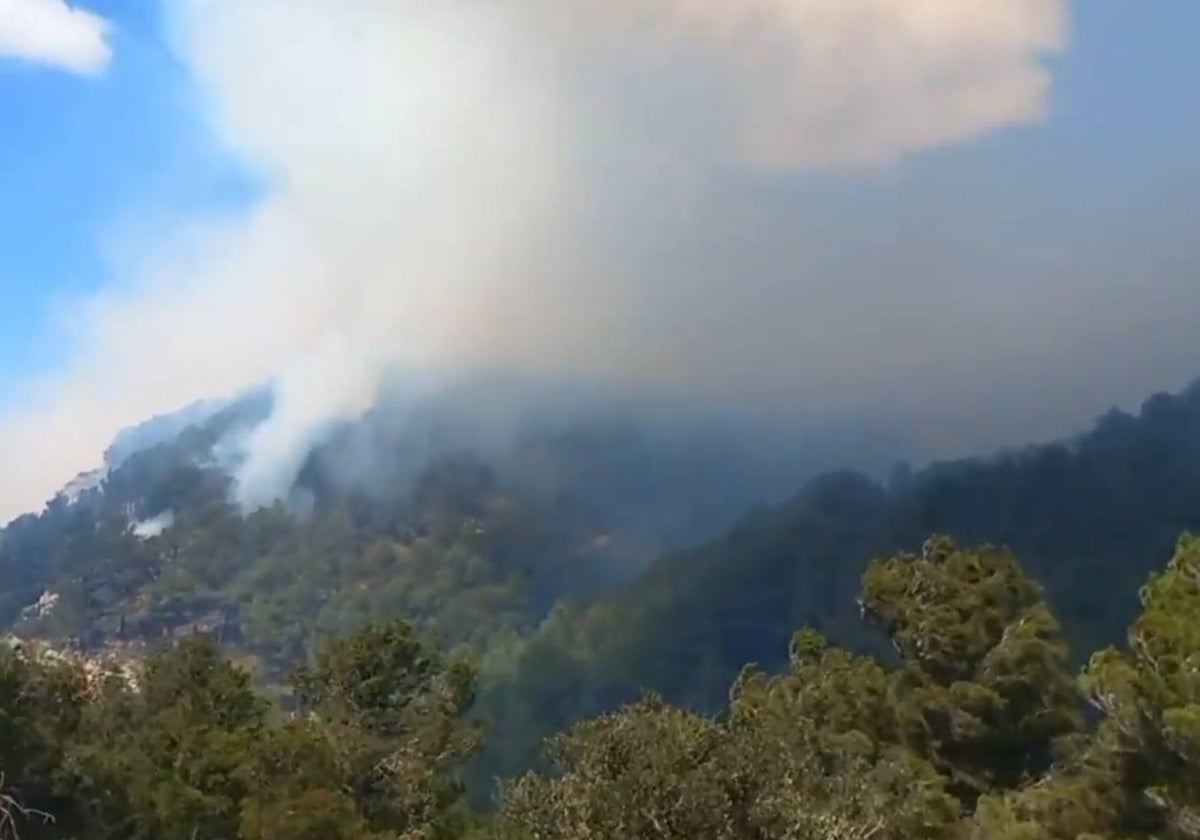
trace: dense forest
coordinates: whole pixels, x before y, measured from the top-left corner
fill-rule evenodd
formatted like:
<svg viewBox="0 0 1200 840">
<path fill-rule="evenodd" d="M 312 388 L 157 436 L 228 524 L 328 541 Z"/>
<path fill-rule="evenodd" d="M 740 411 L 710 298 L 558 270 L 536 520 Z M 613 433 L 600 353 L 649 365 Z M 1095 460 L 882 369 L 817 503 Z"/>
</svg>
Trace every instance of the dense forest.
<svg viewBox="0 0 1200 840">
<path fill-rule="evenodd" d="M 222 450 L 269 414 L 267 399 L 257 394 L 181 431 L 168 417 L 121 436 L 110 452 L 108 474 L 73 494 L 58 495 L 40 514 L 21 517 L 0 533 L 0 628 L 90 648 L 134 644 L 193 629 L 212 629 L 260 659 L 267 672 L 283 673 L 321 637 L 347 631 L 369 619 L 402 616 L 448 645 L 467 644 L 482 650 L 498 635 L 532 629 L 563 596 L 593 594 L 632 580 L 665 547 L 716 535 L 738 517 L 740 502 L 766 487 L 783 487 L 796 462 L 748 455 L 742 443 L 702 429 L 692 437 L 655 435 L 612 412 L 560 419 L 540 415 L 498 443 L 483 441 L 481 432 L 460 418 L 468 409 L 429 408 L 415 418 L 381 410 L 343 428 L 311 452 L 285 497 L 272 506 L 244 510 L 233 500 L 235 483 Z"/>
<path fill-rule="evenodd" d="M 26 837 L 466 837 L 944 837 L 1195 836 L 1188 705 L 1199 701 L 1187 675 L 1200 649 L 1187 621 L 1197 547 L 1185 538 L 1168 572 L 1145 587 L 1184 533 L 1200 529 L 1200 384 L 1179 395 L 1151 397 L 1136 416 L 1113 410 L 1077 439 L 914 470 L 900 464 L 885 481 L 853 472 L 820 474 L 785 502 L 759 505 L 735 522 L 734 501 L 773 496 L 782 475 L 803 475 L 799 461 L 776 464 L 768 481 L 749 477 L 764 466 L 724 440 L 656 436 L 596 415 L 522 430 L 497 449 L 428 441 L 437 419 L 398 435 L 382 413 L 348 426 L 311 454 L 285 501 L 249 512 L 235 505 L 222 444 L 263 417 L 260 397 L 197 420 L 126 434 L 113 449 L 105 478 L 0 531 L 0 626 L 26 642 L 5 655 L 0 684 L 0 756 L 7 827 Z M 362 457 L 366 446 L 374 468 L 369 482 L 349 482 L 338 466 Z M 437 454 L 414 467 L 403 455 L 416 448 Z M 229 748 L 194 752 L 213 739 Z"/>
<path fill-rule="evenodd" d="M 839 840 L 846 838 L 1109 838 L 1200 837 L 1200 685 L 1195 674 L 1200 655 L 1200 541 L 1184 536 L 1165 572 L 1151 577 L 1125 647 L 1097 651 L 1076 679 L 1063 634 L 1040 589 L 1006 548 L 961 548 L 947 538 L 930 538 L 918 554 L 873 560 L 863 576 L 858 604 L 864 621 L 892 643 L 897 656 L 891 664 L 837 647 L 815 628 L 800 628 L 789 642 L 787 667 L 775 675 L 747 666 L 736 679 L 718 716 L 699 715 L 649 694 L 615 712 L 579 723 L 547 744 L 553 772 L 527 774 L 501 784 L 495 813 L 473 813 L 462 800 L 462 768 L 488 734 L 468 715 L 477 678 L 470 665 L 429 648 L 401 621 L 372 627 L 325 644 L 291 675 L 292 705 L 287 710 L 256 692 L 251 674 L 224 656 L 210 635 L 184 638 L 137 663 L 118 668 L 22 643 L 0 646 L 0 836 L 16 838 L 394 838 L 605 838 Z"/>
<path fill-rule="evenodd" d="M 665 554 L 631 583 L 610 594 L 584 602 L 563 601 L 520 649 L 503 678 L 490 681 L 481 694 L 499 732 L 487 748 L 489 770 L 513 773 L 534 762 L 541 738 L 586 717 L 606 712 L 649 688 L 688 708 L 715 713 L 727 699 L 727 685 L 748 661 L 772 671 L 785 667 L 788 640 L 797 626 L 814 626 L 843 646 L 884 657 L 891 652 L 857 620 L 859 576 L 870 557 L 917 549 L 931 532 L 946 533 L 968 544 L 986 542 L 1012 547 L 1045 588 L 1048 601 L 1061 617 L 1078 665 L 1089 651 L 1120 642 L 1138 610 L 1137 589 L 1171 551 L 1180 532 L 1200 530 L 1200 385 L 1178 396 L 1158 395 L 1146 401 L 1137 417 L 1113 410 L 1075 440 L 913 471 L 899 466 L 885 485 L 854 472 L 819 476 L 783 505 L 752 511 L 725 536 L 698 548 Z"/>
</svg>

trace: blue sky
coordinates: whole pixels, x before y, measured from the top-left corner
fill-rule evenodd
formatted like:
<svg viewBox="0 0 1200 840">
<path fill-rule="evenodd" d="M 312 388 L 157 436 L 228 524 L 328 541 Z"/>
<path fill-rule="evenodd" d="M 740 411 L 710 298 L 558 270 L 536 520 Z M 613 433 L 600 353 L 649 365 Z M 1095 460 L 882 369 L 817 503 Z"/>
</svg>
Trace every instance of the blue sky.
<svg viewBox="0 0 1200 840">
<path fill-rule="evenodd" d="M 154 218 L 207 213 L 247 205 L 255 196 L 254 181 L 213 139 L 201 99 L 170 47 L 160 7 L 156 0 L 93 0 L 86 7 L 112 21 L 113 62 L 101 78 L 83 78 L 56 68 L 0 57 L 0 406 L 13 395 L 13 389 L 30 375 L 62 362 L 52 322 L 56 303 L 65 298 L 95 292 L 114 280 L 105 259 L 111 233 L 130 217 Z"/>
<path fill-rule="evenodd" d="M 293 378 L 288 450 L 328 418 L 358 410 L 387 364 L 560 366 L 759 408 L 885 418 L 917 455 L 944 456 L 1074 431 L 1104 409 L 1200 377 L 1200 250 L 1193 221 L 1200 216 L 1200 60 L 1194 48 L 1200 5 L 1191 0 L 981 0 L 935 12 L 922 0 L 861 0 L 829 15 L 824 0 L 765 1 L 777 21 L 749 41 L 725 40 L 722 25 L 746 11 L 742 0 L 655 4 L 644 31 L 620 29 L 625 0 L 582 5 L 563 23 L 560 0 L 497 2 L 218 0 L 78 0 L 95 17 L 73 16 L 63 0 L 0 0 L 0 452 L 29 462 L 0 478 L 0 517 L 34 503 L 100 452 L 114 431 L 146 415 L 269 377 Z M 69 38 L 21 44 L 2 16 L 8 3 L 36 7 Z M 814 59 L 803 50 L 810 22 L 844 49 Z M 140 275 L 137 265 L 164 244 L 172 257 L 165 279 Z M 252 147 L 279 178 L 269 185 L 229 150 Z M 62 331 L 63 313 L 88 298 L 105 309 Z M 195 219 L 228 222 L 230 236 L 211 240 Z M 175 246 L 201 230 L 199 256 Z M 1059 50 L 1061 11 L 1069 17 L 1067 45 Z M 95 22 L 108 20 L 106 49 Z"/>
</svg>

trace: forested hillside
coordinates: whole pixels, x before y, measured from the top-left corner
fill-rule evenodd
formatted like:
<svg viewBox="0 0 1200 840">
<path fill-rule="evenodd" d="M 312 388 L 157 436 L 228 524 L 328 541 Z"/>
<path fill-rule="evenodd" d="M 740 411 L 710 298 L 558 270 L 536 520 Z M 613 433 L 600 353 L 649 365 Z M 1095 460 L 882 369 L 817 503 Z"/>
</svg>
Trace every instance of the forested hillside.
<svg viewBox="0 0 1200 840">
<path fill-rule="evenodd" d="M 120 667 L 19 643 L 0 647 L 0 837 L 330 840 L 550 840 L 867 840 L 1045 840 L 1196 837 L 1200 806 L 1195 662 L 1200 658 L 1200 542 L 1184 536 L 1165 572 L 1150 577 L 1126 649 L 1099 650 L 1076 679 L 1058 621 L 1011 551 L 991 546 L 961 547 L 941 536 L 926 541 L 920 552 L 873 560 L 862 577 L 859 602 L 864 624 L 890 641 L 898 657 L 891 664 L 837 647 L 811 626 L 793 634 L 782 674 L 744 667 L 716 717 L 698 714 L 649 695 L 610 714 L 579 723 L 547 744 L 556 773 L 524 775 L 500 784 L 496 812 L 472 811 L 462 799 L 464 762 L 492 735 L 468 717 L 478 679 L 470 665 L 423 644 L 403 621 L 380 624 L 320 647 L 310 662 L 291 673 L 294 708 L 289 714 L 255 690 L 251 674 L 225 657 L 210 636 L 188 637 L 136 663 Z"/>
<path fill-rule="evenodd" d="M 384 402 L 358 421 L 344 424 L 311 450 L 278 502 L 247 508 L 238 501 L 237 446 L 270 412 L 270 398 L 258 393 L 210 414 L 186 413 L 197 421 L 179 433 L 180 418 L 159 418 L 122 436 L 109 451 L 106 473 L 86 476 L 38 513 L 19 518 L 0 533 L 0 628 L 89 649 L 139 647 L 200 628 L 256 658 L 267 676 L 278 676 L 300 661 L 320 638 L 351 632 L 372 620 L 402 616 L 443 644 L 486 651 L 533 630 L 561 597 L 598 594 L 634 578 L 665 546 L 719 534 L 747 501 L 783 486 L 796 461 L 771 463 L 722 431 L 676 424 L 665 434 L 603 405 L 578 414 L 515 408 L 480 419 L 470 393 L 465 403 L 456 394 L 400 411 Z"/>
<path fill-rule="evenodd" d="M 493 739 L 494 763 L 508 772 L 526 765 L 537 751 L 533 730 L 543 735 L 632 699 L 647 686 L 688 707 L 712 711 L 725 703 L 728 684 L 747 661 L 772 669 L 784 667 L 788 639 L 797 626 L 814 625 L 841 644 L 887 654 L 858 621 L 857 591 L 860 576 L 870 558 L 917 548 L 930 533 L 941 532 L 969 542 L 989 542 L 1011 546 L 1045 587 L 1048 601 L 1061 617 L 1077 664 L 1093 650 L 1121 640 L 1138 607 L 1137 590 L 1184 530 L 1200 530 L 1200 385 L 1177 396 L 1155 395 L 1136 417 L 1113 410 L 1077 439 L 972 460 L 938 464 L 917 472 L 898 468 L 887 485 L 853 473 L 822 475 L 782 506 L 753 511 L 724 537 L 697 549 L 671 553 L 656 561 L 636 582 L 596 602 L 562 605 L 527 643 L 506 678 L 483 696 L 504 736 Z"/>
<path fill-rule="evenodd" d="M 286 500 L 248 513 L 236 506 L 222 443 L 263 416 L 263 404 L 252 400 L 209 416 L 180 434 L 150 435 L 150 448 L 122 452 L 99 485 L 13 523 L 0 536 L 0 623 L 20 636 L 136 658 L 196 630 L 210 633 L 288 704 L 296 702 L 285 676 L 326 641 L 396 617 L 409 621 L 420 638 L 472 659 L 478 671 L 472 715 L 490 734 L 467 771 L 475 801 L 487 801 L 495 779 L 536 766 L 542 740 L 582 719 L 613 711 L 649 689 L 682 708 L 709 714 L 726 708 L 729 687 L 746 663 L 757 662 L 770 673 L 786 669 L 789 639 L 798 627 L 815 627 L 835 644 L 890 660 L 885 638 L 860 622 L 859 582 L 870 559 L 918 549 L 931 533 L 1011 547 L 1041 583 L 1079 666 L 1090 651 L 1121 641 L 1138 608 L 1137 591 L 1186 530 L 1200 530 L 1200 386 L 1178 396 L 1156 395 L 1134 416 L 1113 411 L 1072 441 L 919 469 L 897 468 L 886 483 L 850 471 L 819 476 L 782 504 L 756 507 L 722 537 L 702 542 L 732 516 L 732 500 L 755 497 L 749 458 L 726 440 L 654 436 L 608 416 L 528 427 L 498 448 L 427 442 L 439 423 L 396 431 L 385 412 L 348 425 L 312 453 Z M 367 441 L 376 455 L 370 481 L 347 481 L 345 465 L 361 458 Z M 404 452 L 436 452 L 414 469 Z M 649 562 L 662 545 L 702 544 L 669 551 Z"/>
</svg>

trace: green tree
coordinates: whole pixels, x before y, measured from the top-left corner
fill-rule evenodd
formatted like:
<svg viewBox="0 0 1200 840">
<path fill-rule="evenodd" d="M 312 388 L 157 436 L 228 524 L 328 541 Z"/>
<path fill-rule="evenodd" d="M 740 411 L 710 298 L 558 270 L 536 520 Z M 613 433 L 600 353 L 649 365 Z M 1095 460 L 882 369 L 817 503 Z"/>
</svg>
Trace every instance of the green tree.
<svg viewBox="0 0 1200 840">
<path fill-rule="evenodd" d="M 62 766 L 87 700 L 87 678 L 78 664 L 65 659 L 42 656 L 38 652 L 0 640 L 0 838 L 19 834 L 28 838 L 46 837 L 54 827 L 69 828 L 75 825 L 78 806 L 62 783 Z"/>
<path fill-rule="evenodd" d="M 1105 713 L 1101 734 L 1111 746 L 1112 755 L 1118 759 L 1122 785 L 1130 795 L 1125 821 L 1171 838 L 1200 838 L 1200 539 L 1185 534 L 1165 572 L 1153 576 L 1141 592 L 1142 611 L 1129 630 L 1127 651 L 1110 648 L 1093 655 L 1084 675 L 1084 685 L 1092 702 Z"/>
<path fill-rule="evenodd" d="M 1041 775 L 1051 764 L 1056 740 L 1083 728 L 1082 698 L 1068 668 L 1068 648 L 1037 584 L 1027 577 L 1010 551 L 990 546 L 962 550 L 946 537 L 929 539 L 920 556 L 903 555 L 871 563 L 863 579 L 862 612 L 886 632 L 904 662 L 894 678 L 900 703 L 904 741 L 950 777 L 955 791 L 968 805 L 981 793 L 1015 788 Z"/>
<path fill-rule="evenodd" d="M 740 790 L 737 778 L 723 759 L 728 745 L 724 730 L 711 720 L 672 707 L 652 696 L 617 713 L 582 723 L 567 734 L 550 739 L 547 752 L 563 774 L 555 779 L 529 775 L 503 789 L 505 819 L 534 838 L 561 838 L 565 840 L 589 837 L 661 838 L 665 840 L 747 837 L 748 790 Z"/>
<path fill-rule="evenodd" d="M 272 729 L 254 746 L 243 770 L 250 792 L 241 810 L 240 836 L 246 840 L 363 840 L 396 836 L 389 833 L 378 833 L 373 830 L 361 806 L 348 788 L 352 773 L 349 745 L 335 732 L 313 720 L 301 718 Z"/>
<path fill-rule="evenodd" d="M 773 678 L 749 669 L 733 687 L 728 720 L 721 722 L 672 707 L 653 695 L 617 713 L 586 722 L 550 742 L 549 754 L 561 772 L 557 777 L 527 776 L 503 789 L 503 813 L 508 830 L 523 830 L 532 838 L 617 837 L 652 840 L 711 838 L 715 840 L 806 840 L 946 838 L 959 817 L 958 802 L 944 791 L 944 781 L 930 764 L 895 742 L 896 718 L 887 673 L 876 663 L 829 647 L 816 632 L 799 633 L 792 647 L 792 666 L 788 674 Z"/>
<path fill-rule="evenodd" d="M 1121 757 L 1110 740 L 1111 730 L 1102 725 L 1099 730 L 1065 742 L 1055 764 L 1045 776 L 1019 789 L 981 797 L 971 818 L 964 829 L 967 840 L 1000 840 L 1004 838 L 1027 838 L 1031 840 L 1089 840 L 1093 838 L 1144 837 L 1147 824 L 1139 825 L 1129 819 L 1131 798 L 1121 779 Z"/>
<path fill-rule="evenodd" d="M 254 691 L 249 674 L 226 660 L 211 638 L 194 635 L 147 659 L 133 686 L 120 674 L 109 675 L 96 700 L 88 705 L 68 761 L 75 789 L 87 805 L 88 838 L 154 838 L 158 840 L 192 840 L 203 837 L 235 837 L 247 788 L 240 769 L 266 726 L 268 706 Z"/>
<path fill-rule="evenodd" d="M 352 791 L 370 824 L 410 836 L 438 836 L 455 826 L 462 794 L 461 767 L 479 746 L 479 732 L 466 718 L 474 697 L 472 668 L 464 662 L 451 661 L 418 640 L 408 624 L 399 621 L 365 630 L 347 639 L 330 642 L 321 649 L 312 664 L 299 670 L 293 681 L 301 708 L 336 747 L 338 760 L 346 776 L 345 789 Z"/>
<path fill-rule="evenodd" d="M 901 716 L 892 680 L 878 661 L 833 647 L 818 633 L 808 628 L 796 634 L 790 647 L 789 671 L 774 678 L 748 669 L 735 685 L 731 697 L 729 728 L 740 747 L 742 762 L 758 776 L 760 788 L 755 814 L 764 838 L 806 837 L 821 840 L 849 837 L 876 838 L 947 838 L 960 815 L 959 803 L 946 791 L 946 782 L 933 765 L 900 742 Z"/>
</svg>

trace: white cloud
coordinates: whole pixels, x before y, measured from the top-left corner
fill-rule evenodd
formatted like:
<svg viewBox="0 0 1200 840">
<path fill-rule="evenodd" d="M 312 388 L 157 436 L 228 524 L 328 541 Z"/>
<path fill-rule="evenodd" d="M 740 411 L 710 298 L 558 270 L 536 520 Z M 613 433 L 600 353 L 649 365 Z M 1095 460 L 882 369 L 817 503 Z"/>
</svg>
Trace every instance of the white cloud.
<svg viewBox="0 0 1200 840">
<path fill-rule="evenodd" d="M 680 219 L 729 217 L 730 228 L 757 224 L 729 208 L 696 205 L 710 169 L 734 166 L 802 168 L 877 163 L 1035 119 L 1045 110 L 1048 82 L 1041 55 L 1063 47 L 1064 0 L 619 0 L 603 3 L 526 0 L 480 3 L 469 0 L 175 0 L 181 53 L 212 106 L 216 129 L 232 149 L 276 178 L 272 194 L 252 214 L 213 226 L 182 224 L 164 260 L 136 242 L 125 247 L 140 257 L 115 268 L 123 281 L 68 313 L 75 350 L 68 365 L 31 387 L 20 409 L 0 417 L 0 517 L 36 506 L 76 471 L 90 466 L 117 430 L 152 414 L 282 375 L 284 406 L 261 436 L 247 474 L 259 486 L 301 449 L 322 420 L 360 410 L 389 364 L 452 368 L 481 364 L 565 368 L 598 374 L 650 376 L 720 391 L 743 376 L 728 354 L 783 351 L 802 326 L 781 317 L 774 273 L 749 278 L 707 277 L 693 266 L 697 230 L 680 228 Z M 616 229 L 591 224 L 612 206 L 626 231 L 663 241 L 679 261 L 655 274 L 631 261 Z M 693 334 L 732 306 L 775 313 L 757 333 L 696 343 Z M 44 0 L 0 0 L 0 8 L 58 8 Z M 818 328 L 831 314 L 816 307 L 806 318 Z"/>
<path fill-rule="evenodd" d="M 110 25 L 102 16 L 74 7 L 63 0 L 0 0 L 0 58 L 10 57 L 52 66 L 83 75 L 95 75 L 105 71 L 111 60 L 111 50 L 106 39 Z"/>
</svg>

